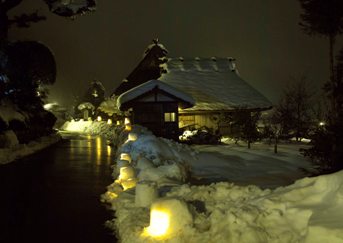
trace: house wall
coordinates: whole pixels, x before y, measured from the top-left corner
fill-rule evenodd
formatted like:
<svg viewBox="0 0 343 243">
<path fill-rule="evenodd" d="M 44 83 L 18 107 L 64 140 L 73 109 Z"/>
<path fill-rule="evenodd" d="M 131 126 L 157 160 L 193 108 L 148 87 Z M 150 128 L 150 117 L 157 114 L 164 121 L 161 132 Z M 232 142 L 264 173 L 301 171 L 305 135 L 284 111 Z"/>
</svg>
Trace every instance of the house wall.
<svg viewBox="0 0 343 243">
<path fill-rule="evenodd" d="M 178 141 L 179 130 L 178 132 L 178 106 L 177 102 L 138 102 L 132 105 L 133 110 L 133 114 L 132 119 L 134 124 L 139 124 L 146 127 L 150 130 L 157 136 L 161 136 L 166 138 L 170 138 Z M 166 122 L 164 115 L 166 113 L 175 113 L 175 122 Z"/>
<path fill-rule="evenodd" d="M 180 129 L 198 129 L 202 127 L 206 127 L 210 129 L 214 132 L 218 131 L 222 135 L 229 135 L 231 132 L 231 128 L 229 124 L 224 122 L 219 121 L 221 112 L 203 112 L 201 113 L 179 113 L 179 125 Z"/>
</svg>

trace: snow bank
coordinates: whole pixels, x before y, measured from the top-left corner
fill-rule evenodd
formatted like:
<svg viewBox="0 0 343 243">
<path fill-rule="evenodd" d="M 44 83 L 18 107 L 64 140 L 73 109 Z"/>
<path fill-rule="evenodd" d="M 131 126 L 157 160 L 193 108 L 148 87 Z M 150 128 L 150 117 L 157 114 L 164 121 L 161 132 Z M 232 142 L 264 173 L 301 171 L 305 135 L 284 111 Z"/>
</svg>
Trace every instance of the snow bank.
<svg viewBox="0 0 343 243">
<path fill-rule="evenodd" d="M 90 125 L 91 127 L 92 121 L 84 121 L 82 120 L 78 121 L 72 120 L 64 123 L 60 129 L 65 131 L 74 132 L 79 132 L 83 133 Z"/>
<path fill-rule="evenodd" d="M 101 121 L 85 121 L 81 120 L 79 121 L 71 120 L 73 121 L 68 121 L 64 123 L 60 129 L 60 130 L 64 131 L 71 132 L 83 133 L 93 135 L 99 135 L 104 137 L 112 141 L 116 141 L 117 140 L 116 135 L 117 137 L 118 131 L 116 130 L 120 130 L 124 127 L 118 126 L 114 124 L 108 124 L 107 122 Z"/>
<path fill-rule="evenodd" d="M 8 148 L 1 148 L 0 151 L 0 164 L 6 164 L 18 159 L 19 159 L 32 154 L 49 146 L 57 142 L 61 139 L 60 135 L 56 134 L 54 134 L 49 136 L 45 136 L 30 142 L 27 144 L 17 144 Z"/>
<path fill-rule="evenodd" d="M 12 102 L 8 101 L 1 101 L 0 104 L 1 107 L 0 112 L 0 119 L 4 121 L 7 126 L 11 120 L 17 120 L 23 122 L 25 122 L 25 117 L 24 115 L 25 113 L 19 110 Z"/>
<path fill-rule="evenodd" d="M 123 131 L 117 136 L 122 142 L 117 143 L 118 151 L 118 157 L 114 175 L 118 176 L 117 180 L 109 186 L 103 200 L 110 203 L 115 213 L 115 219 L 107 223 L 109 227 L 116 231 L 121 242 L 182 242 L 237 242 L 258 243 L 273 242 L 277 243 L 302 242 L 343 242 L 343 171 L 330 175 L 302 179 L 289 186 L 263 190 L 256 186 L 238 186 L 232 183 L 222 182 L 209 185 L 195 186 L 182 183 L 186 177 L 187 161 L 194 160 L 195 152 L 189 147 L 165 139 L 157 138 L 142 129 L 133 128 L 130 132 L 135 134 L 125 141 L 125 134 L 127 139 L 129 131 Z M 122 184 L 122 179 L 127 180 L 130 175 L 135 182 L 145 184 L 144 188 L 138 187 L 139 192 L 136 196 L 135 184 L 129 188 Z M 126 177 L 118 173 L 120 165 L 134 169 L 134 173 L 127 173 Z M 148 196 L 141 196 L 145 189 Z"/>
</svg>

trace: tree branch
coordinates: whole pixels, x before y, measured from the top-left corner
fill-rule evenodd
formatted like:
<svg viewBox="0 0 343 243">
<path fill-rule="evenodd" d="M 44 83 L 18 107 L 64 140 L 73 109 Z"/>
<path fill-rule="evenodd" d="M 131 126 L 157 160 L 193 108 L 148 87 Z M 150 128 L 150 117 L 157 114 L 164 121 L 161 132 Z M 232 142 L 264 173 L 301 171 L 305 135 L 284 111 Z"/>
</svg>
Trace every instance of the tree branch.
<svg viewBox="0 0 343 243">
<path fill-rule="evenodd" d="M 14 17 L 14 19 L 9 20 L 9 25 L 17 24 L 16 25 L 17 27 L 22 28 L 26 28 L 30 27 L 30 23 L 36 23 L 40 21 L 46 20 L 46 17 L 38 14 L 37 10 L 36 12 L 29 14 L 24 14 L 17 16 Z"/>
</svg>

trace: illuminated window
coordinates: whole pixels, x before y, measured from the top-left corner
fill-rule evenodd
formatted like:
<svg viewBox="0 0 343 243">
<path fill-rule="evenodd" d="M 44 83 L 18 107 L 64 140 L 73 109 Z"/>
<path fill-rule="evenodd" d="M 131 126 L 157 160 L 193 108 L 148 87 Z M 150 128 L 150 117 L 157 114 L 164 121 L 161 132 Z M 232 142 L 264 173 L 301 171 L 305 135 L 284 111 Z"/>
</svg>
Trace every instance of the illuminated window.
<svg viewBox="0 0 343 243">
<path fill-rule="evenodd" d="M 164 121 L 167 122 L 175 122 L 176 120 L 176 116 L 174 112 L 172 113 L 164 113 Z"/>
</svg>

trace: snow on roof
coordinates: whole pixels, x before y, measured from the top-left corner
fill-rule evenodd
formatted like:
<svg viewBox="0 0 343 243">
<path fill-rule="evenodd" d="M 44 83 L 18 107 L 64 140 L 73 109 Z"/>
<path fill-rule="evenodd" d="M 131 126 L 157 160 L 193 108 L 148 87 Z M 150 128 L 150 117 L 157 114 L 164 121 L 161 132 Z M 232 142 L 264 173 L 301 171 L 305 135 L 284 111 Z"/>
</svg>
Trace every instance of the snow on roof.
<svg viewBox="0 0 343 243">
<path fill-rule="evenodd" d="M 170 58 L 166 64 L 167 72 L 160 77 L 160 80 L 168 84 L 189 94 L 195 99 L 196 105 L 186 110 L 231 110 L 241 108 L 246 108 L 253 109 L 257 108 L 266 109 L 272 106 L 271 102 L 241 78 L 235 66 L 234 59 L 230 57 L 226 58 L 201 58 L 186 59 L 182 58 Z"/>
<path fill-rule="evenodd" d="M 141 95 L 152 90 L 156 87 L 161 90 L 173 95 L 178 98 L 191 105 L 194 105 L 195 103 L 194 99 L 188 94 L 185 93 L 174 87 L 173 87 L 166 83 L 162 82 L 158 80 L 151 80 L 147 82 L 146 82 L 127 91 L 120 95 L 117 100 L 117 107 L 120 109 L 123 104 L 128 102 Z"/>
<path fill-rule="evenodd" d="M 94 110 L 95 106 L 94 108 L 94 105 L 89 102 L 84 102 L 80 104 L 79 103 L 78 108 L 79 110 L 88 109 Z"/>
<path fill-rule="evenodd" d="M 164 53 L 168 53 L 168 51 L 163 44 L 159 43 L 159 40 L 158 39 L 154 39 L 152 44 L 149 45 L 144 52 L 144 56 L 153 48 L 156 46 L 160 48 Z"/>
</svg>

